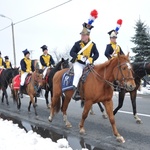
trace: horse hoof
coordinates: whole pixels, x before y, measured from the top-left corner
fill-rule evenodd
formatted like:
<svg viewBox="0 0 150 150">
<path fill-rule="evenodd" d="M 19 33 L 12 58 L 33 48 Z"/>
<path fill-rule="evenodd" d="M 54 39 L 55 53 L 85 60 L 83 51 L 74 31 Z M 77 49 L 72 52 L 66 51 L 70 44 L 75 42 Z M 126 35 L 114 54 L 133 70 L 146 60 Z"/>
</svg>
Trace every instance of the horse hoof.
<svg viewBox="0 0 150 150">
<path fill-rule="evenodd" d="M 137 120 L 136 121 L 137 124 L 142 124 L 143 122 L 142 123 L 141 119 L 139 119 Z"/>
<path fill-rule="evenodd" d="M 50 109 L 50 105 L 48 103 L 47 105 L 47 109 Z"/>
<path fill-rule="evenodd" d="M 106 113 L 103 113 L 102 117 L 104 118 L 102 119 L 107 119 L 108 117 Z"/>
<path fill-rule="evenodd" d="M 67 124 L 66 122 L 66 127 L 69 128 L 73 127 L 72 126 L 70 122 L 68 122 Z"/>
<path fill-rule="evenodd" d="M 95 113 L 94 112 L 90 112 L 90 115 L 95 115 Z"/>
<path fill-rule="evenodd" d="M 50 123 L 51 121 L 52 123 L 52 117 L 50 115 L 48 119 Z"/>
<path fill-rule="evenodd" d="M 85 134 L 85 129 L 84 128 L 80 128 L 80 134 Z"/>
<path fill-rule="evenodd" d="M 125 141 L 123 137 L 122 136 L 118 136 L 117 138 L 116 136 L 116 140 L 121 143 L 125 143 Z"/>
</svg>

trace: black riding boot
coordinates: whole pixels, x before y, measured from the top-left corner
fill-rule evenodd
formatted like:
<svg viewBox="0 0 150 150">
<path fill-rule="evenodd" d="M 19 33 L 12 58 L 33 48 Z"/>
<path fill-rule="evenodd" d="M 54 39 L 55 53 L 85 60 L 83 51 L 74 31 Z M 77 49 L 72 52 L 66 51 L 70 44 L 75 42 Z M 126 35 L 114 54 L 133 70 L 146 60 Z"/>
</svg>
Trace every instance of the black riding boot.
<svg viewBox="0 0 150 150">
<path fill-rule="evenodd" d="M 72 99 L 74 99 L 76 101 L 80 100 L 81 99 L 80 94 L 77 88 L 74 86 L 73 88 L 74 94 L 73 92 Z"/>
<path fill-rule="evenodd" d="M 23 89 L 24 87 L 20 85 L 20 98 L 23 98 Z"/>
</svg>

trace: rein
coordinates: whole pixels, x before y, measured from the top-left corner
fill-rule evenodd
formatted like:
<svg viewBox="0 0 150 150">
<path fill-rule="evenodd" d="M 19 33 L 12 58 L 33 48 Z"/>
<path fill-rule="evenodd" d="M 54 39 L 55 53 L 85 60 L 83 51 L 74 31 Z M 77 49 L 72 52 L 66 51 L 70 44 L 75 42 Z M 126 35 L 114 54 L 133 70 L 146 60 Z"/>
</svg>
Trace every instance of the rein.
<svg viewBox="0 0 150 150">
<path fill-rule="evenodd" d="M 105 79 L 104 79 L 106 71 L 106 66 L 104 72 L 104 77 L 100 75 L 95 71 L 91 65 L 88 65 L 89 68 L 92 73 L 98 77 L 98 79 L 102 80 L 103 81 L 112 87 L 116 86 L 115 85 L 115 84 Z M 125 65 L 127 63 L 121 63 L 123 64 L 117 63 L 119 64 L 115 67 L 118 67 L 118 72 L 120 71 L 121 74 L 123 78 L 122 82 L 123 80 L 124 82 L 129 79 L 133 79 L 134 81 L 134 78 L 128 77 L 124 77 L 124 75 L 121 69 L 121 66 Z M 128 69 L 128 73 L 129 75 L 129 71 Z M 117 81 L 117 77 L 115 80 Z M 116 74 L 118 75 L 118 73 Z"/>
</svg>

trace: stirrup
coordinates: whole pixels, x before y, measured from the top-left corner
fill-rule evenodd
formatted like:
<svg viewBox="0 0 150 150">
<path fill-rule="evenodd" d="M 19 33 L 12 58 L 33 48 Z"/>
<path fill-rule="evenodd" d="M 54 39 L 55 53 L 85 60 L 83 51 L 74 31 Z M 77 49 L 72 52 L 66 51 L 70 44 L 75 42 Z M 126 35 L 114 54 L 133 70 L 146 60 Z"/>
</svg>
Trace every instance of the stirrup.
<svg viewBox="0 0 150 150">
<path fill-rule="evenodd" d="M 73 99 L 76 101 L 81 100 L 81 98 L 78 91 L 76 90 L 78 89 L 76 89 L 73 94 L 72 96 L 72 100 Z"/>
</svg>

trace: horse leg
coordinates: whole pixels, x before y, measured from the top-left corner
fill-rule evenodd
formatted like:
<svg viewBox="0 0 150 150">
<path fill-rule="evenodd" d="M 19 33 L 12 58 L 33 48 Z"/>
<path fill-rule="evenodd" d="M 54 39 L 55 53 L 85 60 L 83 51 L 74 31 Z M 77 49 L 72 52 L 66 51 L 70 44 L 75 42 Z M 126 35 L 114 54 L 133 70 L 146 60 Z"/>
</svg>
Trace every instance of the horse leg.
<svg viewBox="0 0 150 150">
<path fill-rule="evenodd" d="M 130 92 L 131 102 L 132 102 L 133 114 L 136 121 L 136 123 L 141 124 L 142 122 L 140 118 L 138 117 L 136 107 L 136 102 L 137 90 L 133 90 L 135 91 Z"/>
<path fill-rule="evenodd" d="M 105 106 L 107 114 L 109 118 L 109 120 L 111 124 L 113 131 L 113 132 L 116 137 L 117 141 L 122 142 L 120 143 L 124 143 L 125 142 L 124 138 L 120 135 L 117 129 L 114 116 L 113 113 L 113 102 L 114 101 L 111 100 L 103 102 L 104 106 Z"/>
<path fill-rule="evenodd" d="M 109 118 L 108 117 L 104 110 L 104 109 L 99 101 L 98 103 L 97 103 L 99 107 L 101 112 L 102 112 L 102 117 L 105 119 Z"/>
<path fill-rule="evenodd" d="M 48 97 L 49 91 L 47 90 L 45 90 L 45 96 L 47 108 L 49 109 L 49 104 Z"/>
<path fill-rule="evenodd" d="M 13 95 L 15 94 L 15 96 L 13 96 L 16 100 L 17 101 L 17 105 L 18 111 L 20 110 L 21 106 L 21 102 L 20 97 L 18 91 L 19 90 L 15 91 Z"/>
<path fill-rule="evenodd" d="M 4 102 L 4 92 L 2 90 L 2 98 L 1 101 L 3 105 Z"/>
<path fill-rule="evenodd" d="M 52 99 L 51 105 L 50 106 L 51 110 L 50 108 L 50 115 L 48 119 L 51 123 L 54 116 L 55 111 L 58 112 L 60 108 L 60 98 L 61 94 L 60 93 L 55 95 L 54 95 Z"/>
<path fill-rule="evenodd" d="M 30 107 L 32 103 L 34 109 L 36 118 L 38 117 L 38 115 L 36 109 L 37 104 L 36 104 L 34 100 L 34 96 L 32 95 L 28 95 L 30 96 L 30 100 L 28 108 L 29 113 L 30 111 Z"/>
<path fill-rule="evenodd" d="M 8 99 L 8 95 L 5 87 L 3 90 L 3 94 L 4 93 L 6 100 L 6 104 L 9 105 Z"/>
<path fill-rule="evenodd" d="M 30 114 L 30 110 L 32 102 L 30 100 L 29 102 L 28 111 Z"/>
<path fill-rule="evenodd" d="M 93 101 L 88 100 L 90 101 L 85 101 L 84 109 L 82 114 L 82 118 L 79 125 L 80 129 L 80 133 L 83 134 L 85 133 L 84 124 L 85 120 L 87 117 L 93 103 L 91 102 Z"/>
<path fill-rule="evenodd" d="M 64 97 L 62 97 L 62 105 L 61 110 L 63 114 L 63 119 L 65 123 L 65 126 L 69 128 L 73 127 L 72 126 L 70 122 L 68 120 L 66 111 L 68 107 L 69 101 L 70 103 L 71 98 L 66 97 L 68 98 Z"/>
<path fill-rule="evenodd" d="M 118 102 L 118 106 L 116 108 L 113 112 L 114 116 L 118 111 L 123 105 L 124 100 L 125 96 L 125 91 L 126 90 L 122 89 L 121 90 L 119 93 Z"/>
</svg>

